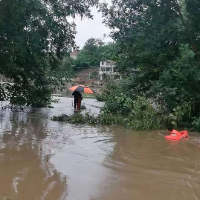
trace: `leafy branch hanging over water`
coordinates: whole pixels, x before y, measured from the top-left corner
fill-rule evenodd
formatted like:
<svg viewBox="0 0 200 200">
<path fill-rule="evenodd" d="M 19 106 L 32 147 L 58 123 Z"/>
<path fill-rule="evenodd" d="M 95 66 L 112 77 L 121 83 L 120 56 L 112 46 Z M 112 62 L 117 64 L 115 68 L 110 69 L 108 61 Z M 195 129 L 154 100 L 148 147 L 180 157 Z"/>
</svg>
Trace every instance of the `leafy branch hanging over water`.
<svg viewBox="0 0 200 200">
<path fill-rule="evenodd" d="M 5 87 L 0 86 L 0 100 L 9 99 L 11 103 L 24 104 L 34 106 L 42 106 L 49 102 L 52 91 L 56 88 L 62 87 L 64 82 L 71 74 L 70 63 L 63 61 L 62 63 L 63 56 L 76 47 L 75 43 L 76 25 L 69 21 L 69 17 L 74 17 L 77 15 L 84 17 L 92 18 L 90 11 L 90 7 L 96 5 L 99 0 L 61 0 L 50 0 L 46 1 L 40 0 L 0 0 L 0 7 L 0 74 L 14 82 L 14 85 L 8 85 Z"/>
</svg>

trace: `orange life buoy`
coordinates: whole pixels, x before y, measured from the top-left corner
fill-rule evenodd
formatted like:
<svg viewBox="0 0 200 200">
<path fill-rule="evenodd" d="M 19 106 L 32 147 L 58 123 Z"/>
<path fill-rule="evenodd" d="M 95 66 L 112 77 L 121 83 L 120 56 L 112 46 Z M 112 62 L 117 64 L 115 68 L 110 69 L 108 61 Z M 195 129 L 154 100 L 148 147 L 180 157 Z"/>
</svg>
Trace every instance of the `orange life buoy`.
<svg viewBox="0 0 200 200">
<path fill-rule="evenodd" d="M 170 135 L 165 136 L 166 141 L 167 140 L 171 140 L 178 141 L 182 139 L 183 138 L 189 138 L 188 131 L 186 130 L 179 132 L 177 130 L 173 129 L 171 133 L 170 134 Z"/>
<path fill-rule="evenodd" d="M 189 140 L 189 135 L 187 130 L 182 131 L 180 132 L 183 139 L 184 138 L 188 138 Z"/>
</svg>

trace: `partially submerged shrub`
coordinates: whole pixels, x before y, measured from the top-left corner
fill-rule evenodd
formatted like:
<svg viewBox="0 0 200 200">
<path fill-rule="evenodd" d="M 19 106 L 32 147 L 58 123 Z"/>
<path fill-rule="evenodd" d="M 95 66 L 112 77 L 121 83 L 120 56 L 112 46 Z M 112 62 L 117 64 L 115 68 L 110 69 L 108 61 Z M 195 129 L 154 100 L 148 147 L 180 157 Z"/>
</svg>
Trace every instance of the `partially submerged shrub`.
<svg viewBox="0 0 200 200">
<path fill-rule="evenodd" d="M 163 126 L 164 122 L 164 118 L 159 114 L 158 110 L 155 109 L 146 98 L 142 97 L 137 97 L 136 101 L 131 99 L 131 98 L 124 96 L 126 95 L 120 95 L 122 96 L 115 97 L 115 101 L 106 103 L 104 110 L 105 113 L 112 113 L 114 118 L 117 118 L 117 116 L 123 116 L 122 119 L 118 120 L 116 119 L 117 123 L 118 124 L 122 124 L 127 126 L 132 129 L 137 130 L 144 130 L 159 129 Z"/>
<path fill-rule="evenodd" d="M 160 129 L 162 126 L 163 120 L 161 116 L 160 116 L 155 108 L 153 108 L 153 107 L 146 98 L 142 97 L 138 97 L 137 100 L 133 101 L 132 107 L 132 111 L 129 118 L 129 124 L 128 124 L 132 129 L 137 130 L 143 130 Z M 130 105 L 131 107 L 131 104 Z"/>
<path fill-rule="evenodd" d="M 139 98 L 135 101 L 129 102 L 128 106 L 132 108 L 130 113 L 129 114 L 129 115 L 113 114 L 114 113 L 107 111 L 109 110 L 104 110 L 101 114 L 96 117 L 90 113 L 88 112 L 85 114 L 77 113 L 69 116 L 64 114 L 59 116 L 55 116 L 51 119 L 54 121 L 60 121 L 72 123 L 89 124 L 93 125 L 94 124 L 111 125 L 115 124 L 122 125 L 135 130 L 144 130 L 159 129 L 161 128 L 163 124 L 163 120 L 161 116 L 158 113 L 150 104 L 148 100 L 142 97 L 137 97 Z"/>
<path fill-rule="evenodd" d="M 96 97 L 97 101 L 103 102 L 106 101 L 106 96 L 103 94 L 96 94 Z"/>
<path fill-rule="evenodd" d="M 173 109 L 173 112 L 169 114 L 168 118 L 168 122 L 170 122 L 174 127 L 178 127 L 176 126 L 184 124 L 186 123 L 190 121 L 191 121 L 191 114 L 192 110 L 191 108 L 191 104 L 187 103 L 183 103 L 181 106 L 177 106 L 177 107 Z"/>
<path fill-rule="evenodd" d="M 53 121 L 57 121 L 68 122 L 69 120 L 69 116 L 65 114 L 60 114 L 62 115 L 54 116 L 50 119 Z"/>
<path fill-rule="evenodd" d="M 51 103 L 59 103 L 60 99 L 51 99 Z"/>
<path fill-rule="evenodd" d="M 92 114 L 88 112 L 84 114 L 78 113 L 76 113 L 72 115 L 68 115 L 64 114 L 58 116 L 54 116 L 50 119 L 54 121 L 59 121 L 72 123 L 87 124 L 92 124 L 90 125 L 99 124 L 103 124 L 107 125 L 114 124 L 118 124 L 121 120 L 121 118 L 117 120 L 117 117 L 115 117 L 110 114 L 103 114 L 96 116 L 92 115 Z"/>
<path fill-rule="evenodd" d="M 85 105 L 81 105 L 81 110 L 86 110 L 87 109 Z"/>
<path fill-rule="evenodd" d="M 195 131 L 199 131 L 200 133 L 200 117 L 198 118 L 194 118 L 192 124 L 192 128 L 193 126 L 192 130 Z"/>
<path fill-rule="evenodd" d="M 69 115 L 63 114 L 58 116 L 54 116 L 50 119 L 52 120 L 55 121 L 60 121 L 65 122 L 74 123 L 87 124 L 85 123 L 92 124 L 99 124 L 100 122 L 99 117 L 95 117 L 95 116 L 89 113 L 84 114 L 78 113 L 74 113 L 76 114 Z"/>
</svg>

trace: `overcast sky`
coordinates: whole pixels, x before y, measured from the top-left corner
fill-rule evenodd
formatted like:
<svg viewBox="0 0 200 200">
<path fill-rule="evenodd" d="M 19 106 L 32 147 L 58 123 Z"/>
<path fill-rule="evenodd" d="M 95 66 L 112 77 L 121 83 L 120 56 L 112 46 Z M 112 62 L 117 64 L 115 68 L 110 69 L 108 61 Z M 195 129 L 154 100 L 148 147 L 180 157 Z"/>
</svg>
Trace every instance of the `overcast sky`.
<svg viewBox="0 0 200 200">
<path fill-rule="evenodd" d="M 81 20 L 81 18 L 77 18 L 76 17 L 75 22 L 77 25 L 77 29 L 76 42 L 79 47 L 82 48 L 87 40 L 92 37 L 95 38 L 104 38 L 104 34 L 109 35 L 110 31 L 109 28 L 102 24 L 103 18 L 102 19 L 102 14 L 98 12 L 96 8 L 95 8 L 90 9 L 92 10 L 93 19 L 94 20 L 85 18 Z M 105 42 L 112 41 L 110 37 L 106 37 L 104 40 Z M 105 2 L 109 3 L 112 1 L 110 0 L 104 0 Z"/>
</svg>

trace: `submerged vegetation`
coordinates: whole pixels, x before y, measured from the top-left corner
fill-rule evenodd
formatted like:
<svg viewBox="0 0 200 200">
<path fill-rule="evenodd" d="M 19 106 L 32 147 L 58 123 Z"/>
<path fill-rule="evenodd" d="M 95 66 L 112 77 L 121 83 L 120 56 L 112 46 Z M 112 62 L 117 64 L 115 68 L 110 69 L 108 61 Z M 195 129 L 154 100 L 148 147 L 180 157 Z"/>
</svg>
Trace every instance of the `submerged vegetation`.
<svg viewBox="0 0 200 200">
<path fill-rule="evenodd" d="M 62 114 L 57 116 L 53 116 L 51 119 L 52 121 L 69 122 L 67 123 L 81 124 L 100 125 L 100 124 L 104 125 L 108 125 L 117 124 L 123 125 L 125 124 L 123 118 L 118 116 L 117 118 L 115 115 L 115 117 L 111 114 L 106 114 L 106 113 L 95 116 L 88 112 L 84 114 L 78 113 L 77 113 L 70 115 Z"/>
<path fill-rule="evenodd" d="M 105 107 L 103 108 L 101 112 L 97 117 L 93 115 L 88 112 L 84 114 L 78 113 L 69 116 L 64 114 L 57 116 L 52 117 L 53 122 L 54 121 L 59 121 L 72 123 L 91 124 L 96 124 L 109 125 L 116 124 L 125 126 L 134 130 L 144 130 L 159 129 L 162 127 L 163 123 L 163 119 L 162 117 L 145 98 L 141 97 L 139 97 L 135 100 L 127 99 L 122 97 L 119 99 L 115 99 L 113 100 L 117 103 L 115 105 L 113 102 L 107 103 Z M 124 109 L 119 109 L 118 105 L 119 106 L 120 106 Z"/>
<path fill-rule="evenodd" d="M 77 114 L 70 115 L 62 114 L 58 116 L 54 116 L 50 119 L 52 119 L 52 121 L 56 121 L 67 122 L 71 123 L 86 124 L 84 123 L 93 124 L 98 124 L 100 123 L 100 119 L 99 117 L 95 117 L 92 115 L 88 113 L 84 114 L 84 115 L 80 113 L 75 113 Z"/>
</svg>

